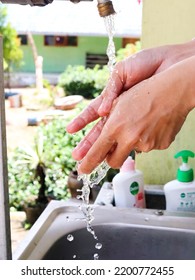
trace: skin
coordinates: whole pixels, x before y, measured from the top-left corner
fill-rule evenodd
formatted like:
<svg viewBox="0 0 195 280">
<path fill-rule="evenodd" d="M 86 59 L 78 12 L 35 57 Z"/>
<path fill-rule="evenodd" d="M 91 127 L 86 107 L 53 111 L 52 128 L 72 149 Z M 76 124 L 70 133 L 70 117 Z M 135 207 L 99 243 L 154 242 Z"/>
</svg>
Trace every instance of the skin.
<svg viewBox="0 0 195 280">
<path fill-rule="evenodd" d="M 154 149 L 165 149 L 174 141 L 175 137 L 181 128 L 189 112 L 194 108 L 195 102 L 195 95 L 193 90 L 195 87 L 195 40 L 184 44 L 165 46 L 144 50 L 135 55 L 130 57 L 116 65 L 108 84 L 100 96 L 93 100 L 88 107 L 67 126 L 68 133 L 75 133 L 84 127 L 89 123 L 102 117 L 83 140 L 77 145 L 72 154 L 75 160 L 82 161 L 79 167 L 79 173 L 89 173 L 105 159 L 112 168 L 119 168 L 132 150 L 147 152 Z"/>
</svg>

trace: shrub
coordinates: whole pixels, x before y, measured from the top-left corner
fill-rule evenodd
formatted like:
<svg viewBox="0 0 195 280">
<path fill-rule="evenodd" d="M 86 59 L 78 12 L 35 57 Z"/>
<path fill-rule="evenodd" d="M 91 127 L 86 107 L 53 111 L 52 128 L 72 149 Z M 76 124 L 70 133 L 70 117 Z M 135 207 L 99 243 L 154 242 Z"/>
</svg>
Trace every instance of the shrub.
<svg viewBox="0 0 195 280">
<path fill-rule="evenodd" d="M 74 161 L 71 154 L 73 149 L 77 144 L 92 127 L 94 123 L 90 124 L 84 129 L 73 135 L 66 132 L 65 127 L 70 120 L 66 119 L 57 118 L 45 125 L 39 125 L 35 139 L 36 144 L 40 139 L 40 133 L 43 137 L 43 141 L 40 146 L 43 144 L 41 161 L 42 161 L 45 167 L 45 173 L 46 175 L 45 180 L 47 187 L 47 195 L 53 196 L 59 200 L 64 200 L 70 197 L 67 187 L 67 183 L 69 172 L 76 169 L 76 161 Z M 36 148 L 27 146 L 27 149 L 23 147 L 19 147 L 14 150 L 12 155 L 8 159 L 8 177 L 10 201 L 10 207 L 16 210 L 23 210 L 24 205 L 35 203 L 40 187 L 39 179 L 35 175 L 35 171 L 36 161 L 28 160 L 23 160 L 30 157 L 27 156 L 27 151 Z M 110 169 L 101 184 L 105 181 L 112 181 L 113 176 L 119 171 Z M 81 109 L 82 111 L 82 105 L 75 110 L 76 116 Z M 30 151 L 28 154 L 32 154 Z"/>
<path fill-rule="evenodd" d="M 64 90 L 66 95 L 81 95 L 85 98 L 89 99 L 93 98 L 102 91 L 105 86 L 109 76 L 109 73 L 107 67 L 100 68 L 100 66 L 96 65 L 93 69 L 87 68 L 81 65 L 79 66 L 73 66 L 69 65 L 65 71 L 66 72 L 62 73 L 59 79 L 59 84 Z"/>
<path fill-rule="evenodd" d="M 122 48 L 117 51 L 116 60 L 119 61 L 120 61 L 133 54 L 141 50 L 141 43 L 140 41 L 136 41 L 134 44 L 132 43 L 126 45 L 125 48 Z"/>
<path fill-rule="evenodd" d="M 13 153 L 11 157 L 8 158 L 8 171 L 9 193 L 9 197 L 10 207 L 15 209 L 18 210 L 22 210 L 24 206 L 26 201 L 32 199 L 38 195 L 39 185 L 38 181 L 34 178 L 34 174 L 33 170 L 30 165 L 31 164 L 20 164 L 18 163 L 22 161 L 23 155 L 24 150 L 20 148 L 16 148 Z"/>
<path fill-rule="evenodd" d="M 45 125 L 39 125 L 37 133 L 34 140 L 39 141 L 40 131 L 43 136 L 43 156 L 46 176 L 45 179 L 47 187 L 47 194 L 53 196 L 59 200 L 69 198 L 69 193 L 67 189 L 67 181 L 70 171 L 76 168 L 76 164 L 71 155 L 73 149 L 76 145 L 83 137 L 85 133 L 85 129 L 74 135 L 68 134 L 65 129 L 68 120 L 57 118 Z M 22 210 L 26 202 L 37 197 L 40 186 L 38 179 L 35 176 L 35 168 L 30 161 L 24 160 L 27 149 L 23 147 L 19 147 L 14 150 L 12 154 L 8 159 L 8 176 L 10 200 L 10 206 L 17 210 Z"/>
</svg>

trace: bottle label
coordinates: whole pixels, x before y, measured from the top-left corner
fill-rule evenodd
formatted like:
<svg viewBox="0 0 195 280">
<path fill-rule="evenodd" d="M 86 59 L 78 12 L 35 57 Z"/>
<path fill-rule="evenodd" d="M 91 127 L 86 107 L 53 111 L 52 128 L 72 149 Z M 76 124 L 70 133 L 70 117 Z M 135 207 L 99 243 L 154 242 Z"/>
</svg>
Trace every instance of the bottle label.
<svg viewBox="0 0 195 280">
<path fill-rule="evenodd" d="M 129 188 L 130 195 L 133 195 L 135 200 L 133 207 L 140 208 L 145 208 L 145 200 L 144 193 L 141 187 L 140 187 L 138 182 L 134 181 L 133 184 L 132 182 Z"/>
<path fill-rule="evenodd" d="M 189 193 L 182 192 L 180 195 L 179 208 L 178 206 L 177 210 L 182 211 L 195 211 L 195 192 L 187 192 Z"/>
<path fill-rule="evenodd" d="M 139 190 L 139 186 L 138 182 L 134 182 L 130 185 L 130 189 L 129 189 L 131 194 L 135 196 L 136 195 L 138 194 Z"/>
</svg>

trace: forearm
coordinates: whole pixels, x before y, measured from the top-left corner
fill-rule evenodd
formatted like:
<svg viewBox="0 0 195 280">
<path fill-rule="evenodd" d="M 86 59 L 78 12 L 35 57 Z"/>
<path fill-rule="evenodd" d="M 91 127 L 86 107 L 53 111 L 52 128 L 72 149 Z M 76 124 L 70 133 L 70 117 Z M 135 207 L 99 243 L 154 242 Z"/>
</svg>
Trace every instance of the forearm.
<svg viewBox="0 0 195 280">
<path fill-rule="evenodd" d="M 174 66 L 173 67 L 173 73 L 176 77 L 176 81 L 178 82 L 178 91 L 180 91 L 180 93 L 182 100 L 184 100 L 186 107 L 187 110 L 190 111 L 195 107 L 195 53 L 194 55 L 180 62 Z"/>
</svg>

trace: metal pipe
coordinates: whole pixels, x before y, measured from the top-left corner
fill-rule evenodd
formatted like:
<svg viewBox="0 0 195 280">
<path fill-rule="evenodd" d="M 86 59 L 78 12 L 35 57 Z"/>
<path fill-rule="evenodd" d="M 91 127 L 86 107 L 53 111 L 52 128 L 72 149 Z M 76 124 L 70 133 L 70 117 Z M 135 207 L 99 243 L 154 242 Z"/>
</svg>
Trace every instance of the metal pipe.
<svg viewBox="0 0 195 280">
<path fill-rule="evenodd" d="M 17 4 L 26 5 L 28 4 L 32 6 L 44 6 L 53 2 L 53 0 L 1 0 L 0 2 L 7 4 Z M 81 1 L 94 1 L 92 0 L 68 0 L 74 3 L 79 3 Z"/>
<path fill-rule="evenodd" d="M 44 6 L 53 2 L 53 0 L 16 0 L 18 1 L 10 0 L 1 0 L 2 3 L 9 4 L 17 4 L 26 5 L 28 4 L 32 6 Z"/>
<path fill-rule="evenodd" d="M 115 14 L 115 11 L 113 6 L 112 1 L 108 0 L 96 0 L 98 1 L 98 5 L 97 5 L 99 13 L 99 14 L 101 17 L 105 17 L 111 15 L 111 14 Z M 10 4 L 17 4 L 26 5 L 28 4 L 32 6 L 44 6 L 53 2 L 53 0 L 0 0 L 0 2 Z M 74 3 L 78 3 L 81 1 L 94 1 L 92 0 L 68 0 Z"/>
<path fill-rule="evenodd" d="M 3 45 L 2 41 L 4 41 L 0 35 L 0 260 L 10 260 L 12 256 L 11 255 L 11 238 L 10 223 L 9 200 L 8 182 L 7 159 L 6 133 L 5 108 L 4 84 L 3 57 Z"/>
</svg>

